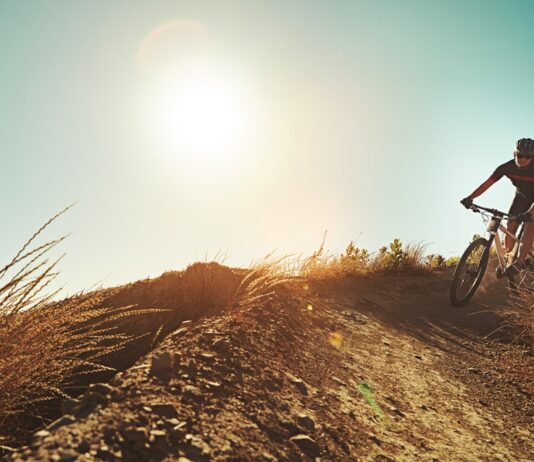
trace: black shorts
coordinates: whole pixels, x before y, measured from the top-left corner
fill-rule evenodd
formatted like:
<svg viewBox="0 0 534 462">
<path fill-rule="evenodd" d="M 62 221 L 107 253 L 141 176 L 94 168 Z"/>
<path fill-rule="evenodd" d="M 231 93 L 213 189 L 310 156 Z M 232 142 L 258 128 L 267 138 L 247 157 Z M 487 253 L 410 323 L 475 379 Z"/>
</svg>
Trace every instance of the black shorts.
<svg viewBox="0 0 534 462">
<path fill-rule="evenodd" d="M 508 213 L 511 215 L 517 215 L 528 211 L 534 202 L 534 197 L 525 195 L 521 193 L 517 192 L 514 198 Z"/>
</svg>

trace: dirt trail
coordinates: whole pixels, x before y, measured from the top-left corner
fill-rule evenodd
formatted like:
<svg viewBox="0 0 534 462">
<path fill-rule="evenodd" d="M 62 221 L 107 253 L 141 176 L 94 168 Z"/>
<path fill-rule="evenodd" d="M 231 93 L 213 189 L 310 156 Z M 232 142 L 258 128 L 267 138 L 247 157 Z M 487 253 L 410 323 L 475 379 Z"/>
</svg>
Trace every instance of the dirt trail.
<svg viewBox="0 0 534 462">
<path fill-rule="evenodd" d="M 12 455 L 11 460 L 73 460 L 287 461 L 531 461 L 534 448 L 532 441 L 534 408 L 534 360 L 525 346 L 511 345 L 497 336 L 484 337 L 498 328 L 500 320 L 487 309 L 506 302 L 502 284 L 491 282 L 465 309 L 452 308 L 447 299 L 450 271 L 421 275 L 395 275 L 356 280 L 350 279 L 294 283 L 306 289 L 304 298 L 296 299 L 288 292 L 287 302 L 220 313 L 194 322 L 184 323 L 151 353 L 140 358 L 134 366 L 117 375 L 109 384 L 96 386 L 75 402 L 65 403 L 65 417 L 37 435 L 31 445 Z"/>
</svg>

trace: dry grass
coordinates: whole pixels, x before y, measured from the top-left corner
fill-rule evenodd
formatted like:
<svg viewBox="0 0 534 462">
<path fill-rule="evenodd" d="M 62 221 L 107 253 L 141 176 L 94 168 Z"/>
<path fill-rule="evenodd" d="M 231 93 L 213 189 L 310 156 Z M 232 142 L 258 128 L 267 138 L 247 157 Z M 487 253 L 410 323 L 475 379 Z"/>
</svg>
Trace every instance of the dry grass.
<svg viewBox="0 0 534 462">
<path fill-rule="evenodd" d="M 510 331 L 514 336 L 514 341 L 520 341 L 525 343 L 529 346 L 531 351 L 534 351 L 534 294 L 531 290 L 521 289 L 511 299 L 509 304 L 496 310 L 500 315 L 504 316 L 505 320 L 500 329 Z"/>
<path fill-rule="evenodd" d="M 303 285 L 298 283 L 294 275 L 294 268 L 289 256 L 285 256 L 275 259 L 271 253 L 253 265 L 241 281 L 228 305 L 229 309 L 248 308 L 248 307 L 261 308 L 266 306 L 282 298 L 287 301 L 288 292 L 294 297 L 298 297 L 298 293 Z"/>
<path fill-rule="evenodd" d="M 71 385 L 77 382 L 82 375 L 92 374 L 111 369 L 99 363 L 99 359 L 124 347 L 133 337 L 117 331 L 114 324 L 118 318 L 135 312 L 130 306 L 111 310 L 100 307 L 102 300 L 112 294 L 112 290 L 94 292 L 87 294 L 81 293 L 60 301 L 52 301 L 59 290 L 47 294 L 46 289 L 58 274 L 55 269 L 60 259 L 50 262 L 46 255 L 67 236 L 30 248 L 40 234 L 55 220 L 71 207 L 67 207 L 48 221 L 28 240 L 16 255 L 0 272 L 0 280 L 7 279 L 0 288 L 0 445 L 4 447 L 18 444 L 26 438 L 31 430 L 43 423 L 46 419 L 47 403 L 64 396 Z"/>
<path fill-rule="evenodd" d="M 383 247 L 376 253 L 371 253 L 364 249 L 356 247 L 352 242 L 348 245 L 344 253 L 340 255 L 328 254 L 324 247 L 326 236 L 326 232 L 319 249 L 310 256 L 303 259 L 299 257 L 297 260 L 298 274 L 304 277 L 314 279 L 324 279 L 348 276 L 370 276 L 382 273 L 393 272 L 409 272 L 430 271 L 433 266 L 425 255 L 426 246 L 422 244 L 409 244 L 405 247 L 397 238 L 387 246 Z"/>
</svg>

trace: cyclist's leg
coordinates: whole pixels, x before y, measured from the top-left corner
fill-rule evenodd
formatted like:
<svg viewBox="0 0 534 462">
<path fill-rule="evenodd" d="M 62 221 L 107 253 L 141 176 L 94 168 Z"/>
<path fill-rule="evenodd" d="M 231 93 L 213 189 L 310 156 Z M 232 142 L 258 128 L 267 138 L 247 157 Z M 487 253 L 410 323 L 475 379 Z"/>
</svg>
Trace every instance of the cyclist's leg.
<svg viewBox="0 0 534 462">
<path fill-rule="evenodd" d="M 505 248 L 506 252 L 511 252 L 513 248 L 515 242 L 513 238 L 510 236 L 506 234 L 505 237 Z M 514 222 L 508 222 L 506 227 L 508 231 L 514 235 L 516 234 L 519 224 L 520 223 Z"/>
<path fill-rule="evenodd" d="M 530 251 L 534 242 L 534 221 L 524 223 L 524 229 L 520 244 L 519 251 L 518 259 L 522 262 L 524 262 Z M 533 218 L 534 220 L 534 203 L 528 210 Z"/>
<path fill-rule="evenodd" d="M 517 215 L 526 212 L 532 204 L 531 200 L 521 193 L 517 191 L 515 196 L 513 200 L 508 213 L 511 215 Z M 505 248 L 507 252 L 511 252 L 513 248 L 515 243 L 514 239 L 506 234 L 505 237 Z M 519 223 L 513 222 L 508 221 L 507 226 L 507 230 L 514 235 L 518 229 Z"/>
</svg>

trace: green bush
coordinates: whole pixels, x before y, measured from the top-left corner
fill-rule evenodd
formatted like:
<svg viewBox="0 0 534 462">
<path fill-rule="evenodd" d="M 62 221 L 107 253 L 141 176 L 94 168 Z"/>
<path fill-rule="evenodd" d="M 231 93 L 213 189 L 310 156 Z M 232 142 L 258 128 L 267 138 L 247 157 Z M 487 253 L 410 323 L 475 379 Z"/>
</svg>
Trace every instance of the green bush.
<svg viewBox="0 0 534 462">
<path fill-rule="evenodd" d="M 444 266 L 447 267 L 449 267 L 457 265 L 460 259 L 460 256 L 454 256 L 447 258 L 444 262 Z"/>
<path fill-rule="evenodd" d="M 425 263 L 428 267 L 433 268 L 439 268 L 444 266 L 446 260 L 445 259 L 442 255 L 438 254 L 428 254 L 425 259 Z"/>
<path fill-rule="evenodd" d="M 347 247 L 344 254 L 341 254 L 340 258 L 340 262 L 342 266 L 346 266 L 347 268 L 360 269 L 364 269 L 368 266 L 371 256 L 371 255 L 367 249 L 360 248 L 356 247 L 352 241 L 351 241 Z"/>
</svg>

